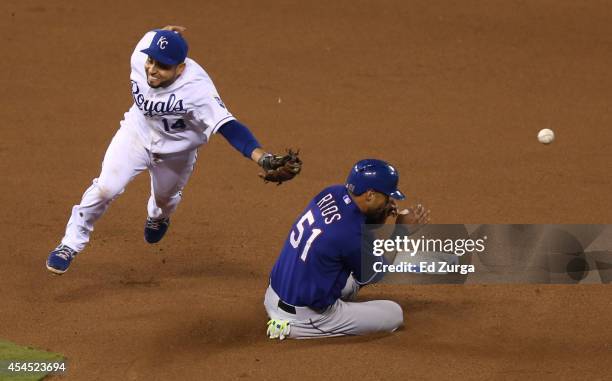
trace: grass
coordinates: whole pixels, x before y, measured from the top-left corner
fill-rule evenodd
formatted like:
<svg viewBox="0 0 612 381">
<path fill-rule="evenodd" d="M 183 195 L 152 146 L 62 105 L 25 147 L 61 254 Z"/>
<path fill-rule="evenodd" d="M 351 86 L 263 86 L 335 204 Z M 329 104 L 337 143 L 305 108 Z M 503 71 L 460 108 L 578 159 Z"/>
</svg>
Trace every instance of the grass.
<svg viewBox="0 0 612 381">
<path fill-rule="evenodd" d="M 62 355 L 45 351 L 43 351 L 28 347 L 20 346 L 10 342 L 0 340 L 0 381 L 38 381 L 44 379 L 49 373 L 32 373 L 16 372 L 14 373 L 7 370 L 8 361 L 22 362 L 61 361 L 65 358 Z"/>
</svg>

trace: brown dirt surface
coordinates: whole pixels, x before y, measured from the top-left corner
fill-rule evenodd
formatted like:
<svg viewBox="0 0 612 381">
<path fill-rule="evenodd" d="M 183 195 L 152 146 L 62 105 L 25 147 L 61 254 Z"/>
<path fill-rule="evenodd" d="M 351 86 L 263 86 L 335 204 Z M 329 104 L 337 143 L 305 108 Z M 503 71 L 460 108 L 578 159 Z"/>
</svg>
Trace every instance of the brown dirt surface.
<svg viewBox="0 0 612 381">
<path fill-rule="evenodd" d="M 216 2 L 109 1 L 98 3 L 26 0 L 0 2 L 0 29 L 2 38 L 0 167 L 2 171 L 0 283 L 0 338 L 66 354 L 70 364 L 66 380 L 348 379 L 603 379 L 609 377 L 612 354 L 611 285 L 545 286 L 375 286 L 363 292 L 364 299 L 387 298 L 399 301 L 405 312 L 405 329 L 388 336 L 275 343 L 266 339 L 263 297 L 269 272 L 294 218 L 313 195 L 325 186 L 343 181 L 352 163 L 364 157 L 380 157 L 396 164 L 404 192 L 430 206 L 435 223 L 611 223 L 611 189 L 612 9 L 606 1 L 537 0 L 481 1 L 230 1 Z M 167 24 L 186 25 L 191 56 L 207 68 L 229 108 L 271 151 L 300 147 L 305 169 L 296 180 L 278 187 L 260 182 L 256 168 L 217 136 L 203 150 L 167 237 L 157 246 L 147 246 L 141 237 L 150 185 L 147 174 L 139 175 L 96 226 L 91 244 L 63 277 L 50 276 L 43 263 L 61 237 L 72 206 L 97 174 L 107 145 L 132 102 L 129 85 L 129 55 L 144 31 Z M 553 128 L 558 138 L 550 147 L 539 144 L 535 136 L 540 128 Z"/>
</svg>

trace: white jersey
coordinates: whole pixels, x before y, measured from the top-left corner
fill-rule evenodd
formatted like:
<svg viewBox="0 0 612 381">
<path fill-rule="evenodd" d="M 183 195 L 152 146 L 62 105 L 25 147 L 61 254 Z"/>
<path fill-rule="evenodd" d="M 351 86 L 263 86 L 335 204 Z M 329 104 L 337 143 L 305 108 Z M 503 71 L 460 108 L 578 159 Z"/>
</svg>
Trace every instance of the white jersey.
<svg viewBox="0 0 612 381">
<path fill-rule="evenodd" d="M 207 142 L 220 126 L 235 119 L 223 103 L 211 79 L 201 66 L 189 58 L 185 60 L 185 69 L 172 85 L 165 88 L 151 88 L 148 84 L 144 67 L 147 55 L 140 50 L 147 49 L 156 33 L 152 31 L 145 34 L 136 47 L 131 57 L 131 81 L 134 103 L 125 116 L 122 125 L 135 129 L 146 149 L 153 153 L 166 154 L 192 150 Z"/>
</svg>

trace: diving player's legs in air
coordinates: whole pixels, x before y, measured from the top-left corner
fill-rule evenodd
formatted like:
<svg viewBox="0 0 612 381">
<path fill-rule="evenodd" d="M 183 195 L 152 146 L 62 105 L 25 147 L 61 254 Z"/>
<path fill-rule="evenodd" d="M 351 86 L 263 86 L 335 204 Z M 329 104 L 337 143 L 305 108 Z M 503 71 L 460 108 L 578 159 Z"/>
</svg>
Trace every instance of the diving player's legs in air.
<svg viewBox="0 0 612 381">
<path fill-rule="evenodd" d="M 182 191 L 193 171 L 197 157 L 197 149 L 192 151 L 168 155 L 154 155 L 149 171 L 151 178 L 151 195 L 148 202 L 148 216 L 145 225 L 145 240 L 150 243 L 155 243 L 162 239 L 169 225 L 169 217 L 176 209 L 182 197 Z"/>
<path fill-rule="evenodd" d="M 112 201 L 123 192 L 128 183 L 138 174 L 147 168 L 149 161 L 149 156 L 148 152 L 139 141 L 137 136 L 126 127 L 121 127 L 114 136 L 105 154 L 100 175 L 94 179 L 92 185 L 85 191 L 79 204 L 74 206 L 61 243 L 49 256 L 47 263 L 47 268 L 57 274 L 61 274 L 67 270 L 73 257 L 79 252 L 83 250 L 89 241 L 91 233 L 97 220 L 103 215 Z"/>
<path fill-rule="evenodd" d="M 93 180 L 93 184 L 86 190 L 79 205 L 73 207 L 72 214 L 67 226 L 66 234 L 62 240 L 62 244 L 66 245 L 79 252 L 83 250 L 89 241 L 89 237 L 95 223 L 104 213 L 112 201 L 123 192 L 128 183 L 138 174 L 147 168 L 149 157 L 148 153 L 142 145 L 137 143 L 138 139 L 133 132 L 122 126 L 117 132 L 106 151 L 99 177 Z"/>
</svg>

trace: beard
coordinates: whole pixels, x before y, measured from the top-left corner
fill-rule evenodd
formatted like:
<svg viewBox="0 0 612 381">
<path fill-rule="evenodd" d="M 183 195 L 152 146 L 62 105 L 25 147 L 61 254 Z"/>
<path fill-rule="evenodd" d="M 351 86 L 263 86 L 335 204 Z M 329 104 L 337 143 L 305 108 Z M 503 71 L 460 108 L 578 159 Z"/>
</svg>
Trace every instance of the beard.
<svg viewBox="0 0 612 381">
<path fill-rule="evenodd" d="M 147 83 L 149 86 L 150 87 L 155 89 L 160 88 L 164 88 L 169 86 L 173 83 L 175 82 L 176 78 L 172 78 L 165 81 L 158 82 L 160 83 L 156 85 L 152 85 L 147 77 Z"/>
<path fill-rule="evenodd" d="M 159 88 L 163 88 L 167 87 L 171 85 L 177 80 L 179 76 L 175 68 L 173 72 L 172 73 L 172 77 L 168 78 L 169 79 L 159 81 L 159 83 L 155 85 L 152 84 L 150 78 L 149 69 L 148 71 L 145 67 L 145 72 L 147 84 L 152 88 L 156 89 Z"/>
<path fill-rule="evenodd" d="M 378 210 L 366 215 L 366 224 L 384 224 L 390 213 L 391 209 L 387 207 L 381 210 Z"/>
<path fill-rule="evenodd" d="M 393 214 L 396 209 L 396 205 L 393 201 L 389 201 L 388 203 L 381 208 L 370 212 L 370 213 L 366 214 L 366 224 L 384 224 L 389 216 Z"/>
</svg>

